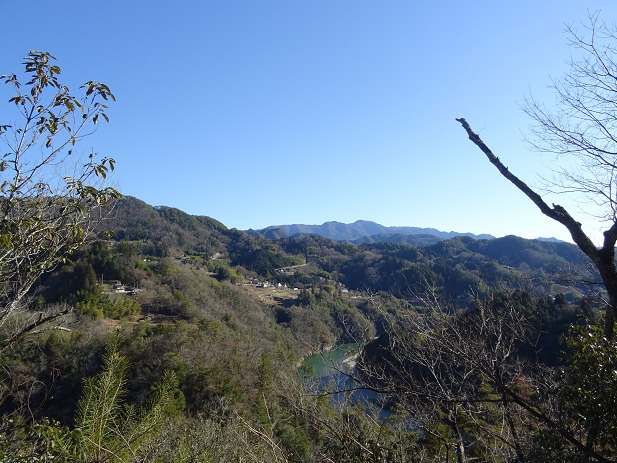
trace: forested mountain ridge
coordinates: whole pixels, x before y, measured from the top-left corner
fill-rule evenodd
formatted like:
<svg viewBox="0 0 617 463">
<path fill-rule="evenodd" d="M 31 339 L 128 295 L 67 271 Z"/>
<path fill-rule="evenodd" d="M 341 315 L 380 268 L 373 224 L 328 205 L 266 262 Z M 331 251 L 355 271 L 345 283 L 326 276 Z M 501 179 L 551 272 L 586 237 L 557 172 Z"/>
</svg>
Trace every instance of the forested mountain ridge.
<svg viewBox="0 0 617 463">
<path fill-rule="evenodd" d="M 570 243 L 522 239 L 514 236 L 488 239 L 476 239 L 465 236 L 432 242 L 430 237 L 423 236 L 426 241 L 420 247 L 401 242 L 371 242 L 358 245 L 337 241 L 318 235 L 302 235 L 280 238 L 273 240 L 232 229 L 209 217 L 189 215 L 177 209 L 162 206 L 154 208 L 135 198 L 126 198 L 118 202 L 113 220 L 105 224 L 115 231 L 117 240 L 148 240 L 152 249 L 143 250 L 153 255 L 162 256 L 171 252 L 210 262 L 210 267 L 215 262 L 235 268 L 246 278 L 257 277 L 274 280 L 294 286 L 312 284 L 320 278 L 343 284 L 350 289 L 391 292 L 399 297 L 406 297 L 418 291 L 427 279 L 435 283 L 446 296 L 458 300 L 471 292 L 485 294 L 502 286 L 534 288 L 541 294 L 568 292 L 580 295 L 588 290 L 581 282 L 595 281 L 596 275 L 587 268 L 585 256 Z M 276 270 L 300 264 L 307 266 L 293 273 L 281 273 Z"/>
<path fill-rule="evenodd" d="M 258 230 L 248 230 L 247 233 L 257 236 L 264 236 L 272 239 L 307 234 L 317 234 L 338 241 L 348 241 L 360 244 L 359 240 L 368 239 L 372 241 L 380 241 L 379 236 L 385 237 L 395 235 L 411 236 L 416 235 L 428 235 L 442 239 L 449 239 L 458 236 L 467 236 L 478 239 L 490 239 L 495 237 L 487 234 L 475 235 L 471 233 L 446 232 L 431 228 L 426 228 L 403 226 L 384 226 L 371 221 L 359 220 L 348 224 L 335 221 L 326 222 L 321 225 L 306 225 L 300 224 L 271 226 Z"/>
</svg>

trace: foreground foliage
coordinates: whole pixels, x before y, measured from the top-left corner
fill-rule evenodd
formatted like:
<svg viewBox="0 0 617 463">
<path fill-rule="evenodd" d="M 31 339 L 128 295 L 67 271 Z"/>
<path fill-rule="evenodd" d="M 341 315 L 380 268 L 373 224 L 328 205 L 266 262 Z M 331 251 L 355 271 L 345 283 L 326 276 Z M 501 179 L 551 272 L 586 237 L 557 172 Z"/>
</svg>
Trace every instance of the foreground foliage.
<svg viewBox="0 0 617 463">
<path fill-rule="evenodd" d="M 362 370 L 369 386 L 393 397 L 400 406 L 408 412 L 416 426 L 423 431 L 422 446 L 438 455 L 450 456 L 460 461 L 615 461 L 617 457 L 615 435 L 616 419 L 614 412 L 617 377 L 615 366 L 617 343 L 604 337 L 599 325 L 587 325 L 588 320 L 583 318 L 563 336 L 565 357 L 562 364 L 541 362 L 541 346 L 537 342 L 546 326 L 537 302 L 520 292 L 480 300 L 472 310 L 460 312 L 447 307 L 432 304 L 430 312 L 410 314 L 396 320 L 396 326 L 385 336 L 366 348 Z"/>
<path fill-rule="evenodd" d="M 15 429 L 5 436 L 5 448 L 1 450 L 2 461 L 12 462 L 29 461 L 96 462 L 115 461 L 136 461 L 145 451 L 146 445 L 159 437 L 162 421 L 169 408 L 173 409 L 174 391 L 177 387 L 177 381 L 173 373 L 166 374 L 145 405 L 140 407 L 124 403 L 126 392 L 126 373 L 128 365 L 126 358 L 120 355 L 112 344 L 103 359 L 103 370 L 94 377 L 85 379 L 82 396 L 78 403 L 75 427 L 71 429 L 55 421 L 44 418 L 24 427 L 22 438 L 16 438 Z"/>
</svg>

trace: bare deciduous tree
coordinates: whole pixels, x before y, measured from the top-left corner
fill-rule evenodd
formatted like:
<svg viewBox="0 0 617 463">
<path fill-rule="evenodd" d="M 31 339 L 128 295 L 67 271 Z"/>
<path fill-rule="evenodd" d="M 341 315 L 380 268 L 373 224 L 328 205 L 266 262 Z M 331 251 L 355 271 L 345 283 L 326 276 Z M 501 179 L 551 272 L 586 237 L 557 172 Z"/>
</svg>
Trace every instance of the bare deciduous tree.
<svg viewBox="0 0 617 463">
<path fill-rule="evenodd" d="M 432 301 L 427 312 L 422 314 L 411 312 L 396 320 L 395 328 L 389 331 L 385 350 L 377 355 L 378 362 L 363 361 L 364 373 L 370 384 L 378 385 L 382 391 L 395 397 L 415 420 L 417 427 L 424 431 L 426 445 L 435 446 L 434 453 L 438 455 L 442 452 L 455 454 L 459 462 L 464 462 L 469 457 L 515 458 L 520 451 L 520 437 L 517 432 L 522 420 L 519 410 L 511 406 L 512 401 L 498 385 L 514 388 L 520 384 L 524 369 L 523 362 L 515 352 L 517 344 L 524 342 L 526 321 L 514 307 L 507 304 L 498 311 L 492 309 L 489 301 L 478 301 L 476 309 L 459 316 L 451 315 L 452 309 Z M 474 455 L 468 455 L 467 444 L 474 444 Z"/>
<path fill-rule="evenodd" d="M 583 229 L 582 225 L 563 206 L 547 204 L 540 194 L 510 171 L 471 128 L 464 118 L 456 119 L 466 131 L 471 141 L 478 146 L 500 173 L 528 197 L 544 214 L 567 228 L 573 240 L 590 259 L 598 270 L 608 295 L 605 323 L 605 335 L 612 339 L 617 308 L 617 268 L 615 264 L 615 245 L 617 241 L 617 48 L 617 25 L 609 26 L 600 22 L 597 15 L 590 15 L 589 23 L 582 32 L 572 27 L 567 28 L 571 45 L 577 54 L 570 60 L 570 70 L 562 79 L 552 81 L 557 100 L 556 105 L 551 110 L 531 98 L 525 102 L 524 109 L 533 121 L 531 134 L 532 146 L 536 150 L 555 154 L 559 159 L 568 161 L 567 166 L 557 172 L 556 178 L 548 183 L 547 188 L 554 193 L 574 193 L 578 199 L 587 201 L 592 204 L 591 213 L 605 224 L 602 247 L 598 248 Z"/>
<path fill-rule="evenodd" d="M 479 459 L 483 461 L 541 461 L 555 449 L 584 461 L 614 462 L 617 455 L 612 446 L 615 422 L 609 406 L 600 416 L 594 407 L 613 400 L 614 380 L 605 382 L 614 367 L 583 353 L 594 350 L 614 351 L 614 343 L 602 344 L 585 330 L 569 338 L 575 355 L 584 355 L 584 362 L 579 360 L 561 370 L 538 362 L 536 341 L 539 328 L 533 326 L 533 307 L 528 307 L 529 301 L 516 293 L 505 293 L 477 301 L 474 309 L 453 312 L 452 308 L 433 303 L 426 313 L 408 312 L 402 317 L 397 318 L 387 337 L 371 349 L 366 350 L 360 364 L 367 386 L 395 398 L 400 407 L 404 408 L 423 432 L 423 447 L 436 458 L 455 456 L 460 463 Z M 581 379 L 586 371 L 595 372 L 581 392 Z M 588 399 L 590 406 L 572 404 L 584 404 Z"/>
</svg>

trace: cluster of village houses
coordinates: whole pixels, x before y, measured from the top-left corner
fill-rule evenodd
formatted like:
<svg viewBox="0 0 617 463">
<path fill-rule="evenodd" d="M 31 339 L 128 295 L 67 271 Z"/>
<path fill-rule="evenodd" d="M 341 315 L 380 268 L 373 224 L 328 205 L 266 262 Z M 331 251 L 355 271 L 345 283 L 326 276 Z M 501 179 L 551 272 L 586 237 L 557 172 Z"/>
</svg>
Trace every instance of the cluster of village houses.
<svg viewBox="0 0 617 463">
<path fill-rule="evenodd" d="M 112 293 L 122 293 L 131 295 L 136 293 L 141 290 L 138 288 L 125 286 L 120 280 L 102 280 L 101 283 L 106 286 L 111 288 L 105 292 Z"/>
</svg>

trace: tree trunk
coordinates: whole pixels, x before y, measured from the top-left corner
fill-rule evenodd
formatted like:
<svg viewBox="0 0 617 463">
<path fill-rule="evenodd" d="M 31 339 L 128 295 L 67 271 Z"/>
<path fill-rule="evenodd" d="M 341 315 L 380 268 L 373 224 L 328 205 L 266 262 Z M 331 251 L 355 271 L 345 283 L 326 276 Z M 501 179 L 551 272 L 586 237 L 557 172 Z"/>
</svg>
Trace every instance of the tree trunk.
<svg viewBox="0 0 617 463">
<path fill-rule="evenodd" d="M 457 457 L 458 463 L 464 463 L 467 461 L 465 452 L 463 436 L 456 422 L 457 410 L 450 410 L 449 416 L 445 421 L 451 428 L 453 432 L 456 443 L 455 450 Z"/>
<path fill-rule="evenodd" d="M 613 338 L 614 334 L 615 314 L 617 307 L 617 269 L 615 265 L 614 244 L 612 244 L 612 249 L 607 251 L 604 247 L 599 252 L 599 258 L 597 262 L 594 262 L 602 278 L 608 297 L 608 305 L 606 311 L 605 317 L 604 334 L 609 340 Z"/>
</svg>

